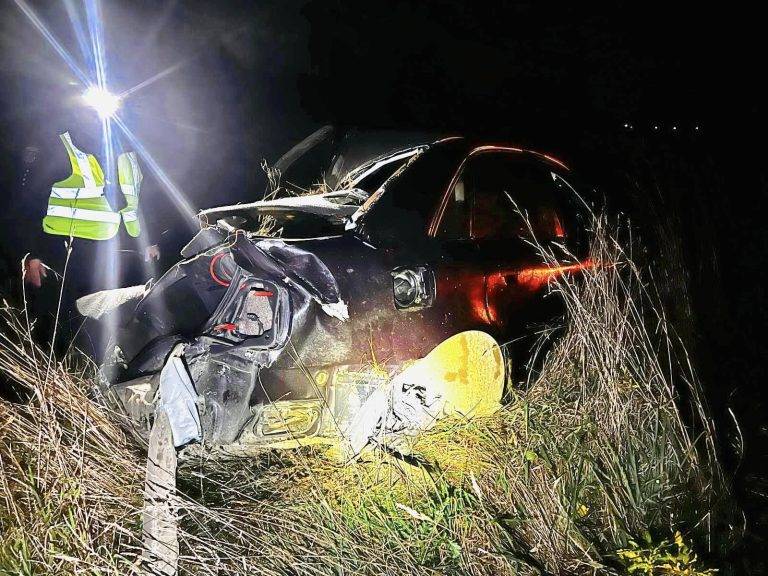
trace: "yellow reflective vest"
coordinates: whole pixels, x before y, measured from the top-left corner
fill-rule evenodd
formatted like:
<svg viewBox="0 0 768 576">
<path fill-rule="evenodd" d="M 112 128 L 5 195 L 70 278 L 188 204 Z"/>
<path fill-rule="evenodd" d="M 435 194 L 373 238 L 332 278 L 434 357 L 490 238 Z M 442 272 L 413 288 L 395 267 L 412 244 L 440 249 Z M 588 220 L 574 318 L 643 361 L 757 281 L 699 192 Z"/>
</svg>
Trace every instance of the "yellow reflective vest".
<svg viewBox="0 0 768 576">
<path fill-rule="evenodd" d="M 97 159 L 91 154 L 87 154 L 78 149 L 73 143 L 69 133 L 65 132 L 60 137 L 67 151 L 73 172 L 67 179 L 54 183 L 51 189 L 46 215 L 43 220 L 43 229 L 46 233 L 95 240 L 108 240 L 117 234 L 122 218 L 129 234 L 134 237 L 139 236 L 140 232 L 138 217 L 138 200 L 142 177 L 135 152 L 122 153 L 118 158 L 118 178 L 121 190 L 125 196 L 127 204 L 119 213 L 113 210 L 105 195 L 105 180 L 103 171 Z"/>
<path fill-rule="evenodd" d="M 127 231 L 132 236 L 137 238 L 140 234 L 140 225 L 138 215 L 138 208 L 140 188 L 143 176 L 139 166 L 136 152 L 129 152 L 121 154 L 118 158 L 118 177 L 120 188 L 126 200 L 127 204 L 120 212 Z"/>
</svg>

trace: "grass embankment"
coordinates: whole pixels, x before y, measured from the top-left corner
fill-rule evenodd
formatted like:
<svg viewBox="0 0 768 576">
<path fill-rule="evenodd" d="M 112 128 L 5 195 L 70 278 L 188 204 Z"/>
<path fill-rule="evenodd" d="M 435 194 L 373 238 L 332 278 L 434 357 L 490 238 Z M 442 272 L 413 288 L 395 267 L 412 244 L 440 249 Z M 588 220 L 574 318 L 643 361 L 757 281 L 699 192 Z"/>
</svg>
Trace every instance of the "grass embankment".
<svg viewBox="0 0 768 576">
<path fill-rule="evenodd" d="M 690 365 L 675 360 L 673 339 L 633 261 L 599 221 L 591 259 L 601 265 L 586 271 L 582 280 L 566 277 L 551 286 L 566 300 L 566 327 L 527 386 L 512 392 L 504 409 L 493 417 L 466 422 L 447 420 L 412 442 L 407 459 L 372 449 L 356 464 L 342 465 L 318 447 L 264 454 L 260 458 L 222 462 L 187 461 L 179 471 L 181 572 L 207 574 L 627 574 L 706 574 L 686 545 L 705 551 L 722 489 L 711 432 Z M 126 574 L 135 569 L 140 552 L 140 520 L 143 452 L 122 432 L 118 421 L 93 399 L 89 367 L 82 374 L 66 364 L 55 364 L 47 376 L 45 351 L 31 348 L 24 323 L 8 309 L 0 369 L 14 379 L 30 398 L 23 405 L 0 401 L 0 573 L 41 574 Z"/>
</svg>

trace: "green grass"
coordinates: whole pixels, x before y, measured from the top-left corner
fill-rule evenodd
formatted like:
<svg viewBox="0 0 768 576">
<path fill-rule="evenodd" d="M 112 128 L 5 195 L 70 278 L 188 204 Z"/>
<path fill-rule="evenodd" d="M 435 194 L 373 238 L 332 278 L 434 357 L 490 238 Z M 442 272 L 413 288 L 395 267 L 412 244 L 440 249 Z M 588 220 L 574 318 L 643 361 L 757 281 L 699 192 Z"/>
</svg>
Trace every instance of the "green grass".
<svg viewBox="0 0 768 576">
<path fill-rule="evenodd" d="M 197 457 L 186 460 L 179 470 L 181 573 L 200 574 L 671 574 L 695 576 L 713 565 L 721 535 L 711 527 L 727 520 L 728 493 L 714 455 L 714 439 L 695 375 L 656 304 L 650 288 L 616 233 L 609 234 L 603 220 L 597 218 L 592 258 L 600 264 L 581 279 L 563 278 L 552 287 L 566 300 L 566 327 L 525 387 L 512 392 L 504 409 L 494 416 L 468 422 L 450 418 L 409 443 L 407 459 L 378 447 L 367 451 L 356 464 L 342 465 L 333 453 L 318 447 L 266 452 L 254 459 L 208 460 Z M 0 400 L 0 574 L 126 574 L 136 569 L 139 550 L 143 450 L 123 432 L 118 419 L 93 399 L 92 368 L 57 363 L 45 379 L 47 351 L 32 348 L 22 314 L 6 308 L 0 369 L 20 384 L 30 400 L 19 405 Z M 542 259 L 550 262 L 556 255 L 542 248 Z M 692 549 L 709 560 L 698 561 Z"/>
</svg>

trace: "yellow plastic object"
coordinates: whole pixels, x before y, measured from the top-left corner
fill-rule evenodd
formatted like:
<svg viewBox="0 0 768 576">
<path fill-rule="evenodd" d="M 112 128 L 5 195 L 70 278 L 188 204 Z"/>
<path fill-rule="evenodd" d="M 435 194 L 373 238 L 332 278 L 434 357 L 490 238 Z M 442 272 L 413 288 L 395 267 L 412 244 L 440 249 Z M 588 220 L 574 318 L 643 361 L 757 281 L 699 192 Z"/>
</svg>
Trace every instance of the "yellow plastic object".
<svg viewBox="0 0 768 576">
<path fill-rule="evenodd" d="M 351 403 L 333 417 L 329 430 L 311 430 L 325 407 L 320 400 L 280 400 L 269 406 L 257 427 L 261 425 L 261 435 L 255 435 L 252 427 L 247 427 L 238 442 L 224 448 L 227 453 L 246 455 L 264 448 L 289 449 L 303 446 L 325 444 L 335 446 L 334 452 L 343 462 L 359 455 L 376 431 L 378 423 L 393 418 L 392 411 L 396 412 L 397 422 L 403 423 L 402 416 L 409 416 L 406 435 L 423 432 L 431 428 L 439 418 L 456 414 L 469 418 L 492 415 L 500 409 L 505 377 L 505 366 L 500 348 L 493 337 L 481 331 L 466 331 L 443 341 L 426 356 L 413 362 L 389 380 L 381 374 L 371 375 L 373 389 L 360 404 L 356 395 L 340 396 L 336 399 Z M 268 441 L 269 434 L 275 434 L 275 440 Z M 285 438 L 285 433 L 293 434 L 295 438 Z M 358 377 L 363 373 L 353 372 Z"/>
<path fill-rule="evenodd" d="M 456 413 L 466 416 L 485 416 L 493 414 L 500 409 L 505 377 L 505 368 L 500 348 L 493 337 L 481 331 L 468 331 L 454 335 L 437 346 L 425 357 L 417 361 L 395 377 L 396 382 L 419 383 L 426 387 L 430 396 L 440 398 L 444 416 Z"/>
</svg>

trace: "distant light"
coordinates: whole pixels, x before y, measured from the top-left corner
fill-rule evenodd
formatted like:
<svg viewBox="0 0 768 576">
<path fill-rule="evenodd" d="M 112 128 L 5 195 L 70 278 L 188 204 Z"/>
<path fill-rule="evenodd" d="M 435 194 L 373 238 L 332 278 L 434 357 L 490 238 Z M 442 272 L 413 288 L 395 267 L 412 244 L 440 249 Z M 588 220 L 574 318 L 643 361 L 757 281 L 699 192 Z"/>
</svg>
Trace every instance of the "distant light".
<svg viewBox="0 0 768 576">
<path fill-rule="evenodd" d="M 659 128 L 659 126 L 658 125 L 654 125 L 653 128 L 654 130 L 658 130 Z"/>
<path fill-rule="evenodd" d="M 675 131 L 678 129 L 676 128 L 678 127 L 674 126 L 672 128 L 673 131 Z"/>
<path fill-rule="evenodd" d="M 104 119 L 112 117 L 119 108 L 120 104 L 120 100 L 119 96 L 113 94 L 103 88 L 96 86 L 90 86 L 83 94 L 83 99 L 85 103 L 96 111 L 100 118 Z"/>
<path fill-rule="evenodd" d="M 698 131 L 699 130 L 699 126 L 697 126 L 699 125 L 695 126 L 695 130 Z"/>
</svg>

